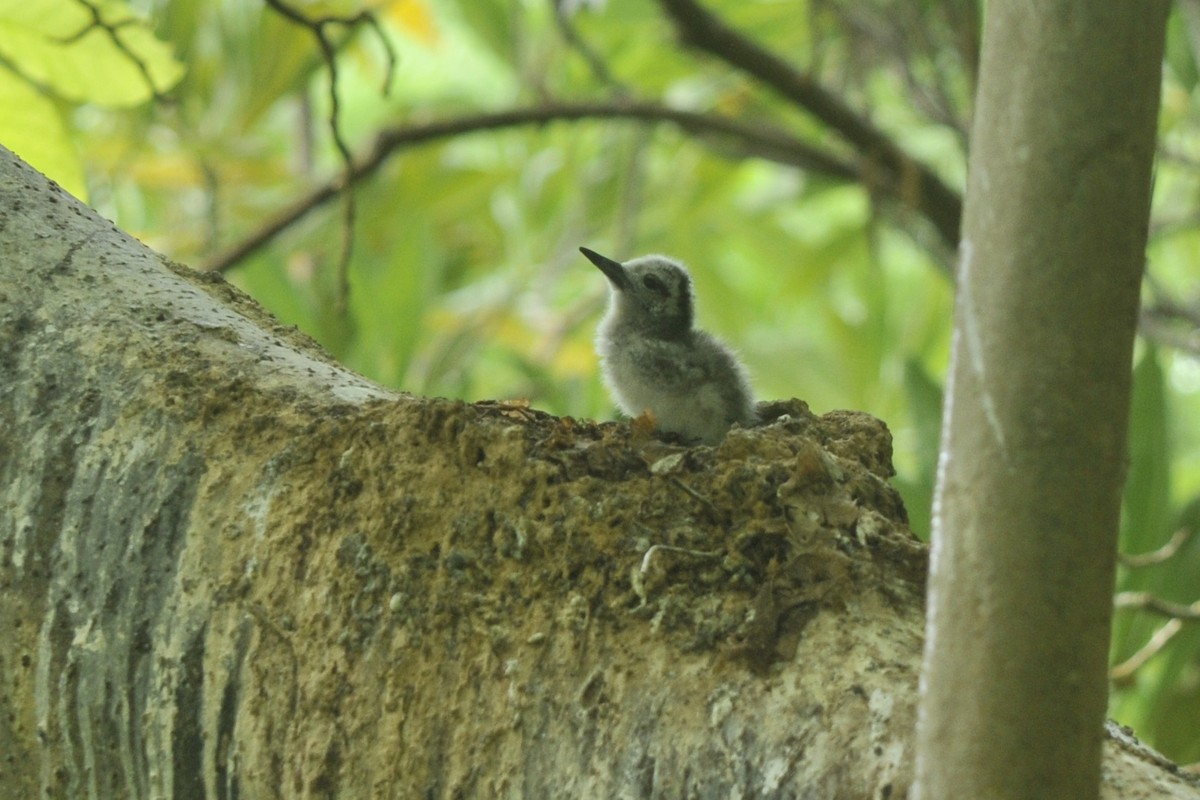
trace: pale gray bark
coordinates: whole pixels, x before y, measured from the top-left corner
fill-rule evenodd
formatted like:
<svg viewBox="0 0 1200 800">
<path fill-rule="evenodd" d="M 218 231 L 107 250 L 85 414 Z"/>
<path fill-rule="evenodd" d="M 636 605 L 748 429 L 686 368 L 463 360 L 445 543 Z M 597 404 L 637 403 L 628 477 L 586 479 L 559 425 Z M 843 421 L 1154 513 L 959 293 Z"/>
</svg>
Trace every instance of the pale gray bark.
<svg viewBox="0 0 1200 800">
<path fill-rule="evenodd" d="M 954 349 L 935 508 L 929 620 L 918 747 L 918 798 L 1096 798 L 1099 788 L 1115 551 L 1130 391 L 1130 366 L 1145 246 L 1167 2 L 992 1 L 987 4 L 982 65 L 974 123 L 957 298 Z"/>
<path fill-rule="evenodd" d="M 887 486 L 891 441 L 881 423 L 849 411 L 815 417 L 799 402 L 775 406 L 767 428 L 731 434 L 720 448 L 682 449 L 631 435 L 627 425 L 570 423 L 514 406 L 419 399 L 390 393 L 342 370 L 300 335 L 281 328 L 237 291 L 169 264 L 105 222 L 0 149 L 0 642 L 0 798 L 79 797 L 757 797 L 902 798 L 911 782 L 925 554 L 907 531 L 895 492 Z M 1199 797 L 1200 791 L 1135 743 L 1110 743 L 1108 797 Z"/>
</svg>

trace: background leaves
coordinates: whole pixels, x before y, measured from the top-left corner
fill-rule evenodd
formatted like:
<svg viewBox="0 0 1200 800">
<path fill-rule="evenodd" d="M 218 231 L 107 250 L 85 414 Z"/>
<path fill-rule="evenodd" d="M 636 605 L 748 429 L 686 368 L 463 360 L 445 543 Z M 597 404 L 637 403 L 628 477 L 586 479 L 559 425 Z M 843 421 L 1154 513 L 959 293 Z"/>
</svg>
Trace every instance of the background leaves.
<svg viewBox="0 0 1200 800">
<path fill-rule="evenodd" d="M 0 0 L 0 87 L 0 104 L 7 110 L 0 118 L 0 141 L 55 177 L 71 192 L 86 198 L 81 163 L 56 102 L 87 103 L 110 107 L 131 107 L 159 95 L 178 82 L 184 68 L 172 55 L 170 46 L 156 37 L 147 20 L 135 16 L 126 2 L 115 0 Z"/>
</svg>

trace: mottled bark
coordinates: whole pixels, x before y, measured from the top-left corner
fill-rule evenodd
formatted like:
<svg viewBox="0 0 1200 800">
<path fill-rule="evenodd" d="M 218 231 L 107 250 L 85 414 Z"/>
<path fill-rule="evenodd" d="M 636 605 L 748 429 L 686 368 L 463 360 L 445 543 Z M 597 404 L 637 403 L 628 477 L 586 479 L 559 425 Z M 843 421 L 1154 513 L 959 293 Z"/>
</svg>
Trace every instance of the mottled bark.
<svg viewBox="0 0 1200 800">
<path fill-rule="evenodd" d="M 146 250 L 0 149 L 0 642 L 0 797 L 775 797 L 902 798 L 911 783 L 925 555 L 908 531 L 890 475 L 890 437 L 881 422 L 849 411 L 814 417 L 800 401 L 768 405 L 761 429 L 733 432 L 719 448 L 681 448 L 635 434 L 628 425 L 575 423 L 512 405 L 415 398 L 386 391 L 341 369 L 302 335 L 281 327 L 220 279 L 203 279 Z M 1131 743 L 1113 742 L 1109 764 L 1114 786 L 1155 788 L 1161 797 L 1196 797 L 1188 784 Z"/>
</svg>

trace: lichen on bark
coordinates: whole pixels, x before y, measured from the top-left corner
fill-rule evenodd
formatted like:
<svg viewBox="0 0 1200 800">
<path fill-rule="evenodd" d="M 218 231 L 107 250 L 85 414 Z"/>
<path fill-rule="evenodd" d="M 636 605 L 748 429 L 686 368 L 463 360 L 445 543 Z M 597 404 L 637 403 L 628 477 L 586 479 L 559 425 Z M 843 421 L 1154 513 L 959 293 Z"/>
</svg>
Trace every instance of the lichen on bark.
<svg viewBox="0 0 1200 800">
<path fill-rule="evenodd" d="M 343 369 L 302 334 L 286 329 L 233 288 L 170 263 L 120 232 L 0 149 L 0 642 L 0 798 L 51 797 L 901 797 L 911 782 L 916 677 L 921 645 L 925 550 L 910 534 L 891 477 L 890 437 L 883 424 L 855 411 L 814 415 L 800 401 L 766 404 L 760 428 L 732 431 L 719 447 L 682 448 L 629 425 L 559 419 L 519 404 L 418 398 L 389 391 Z"/>
</svg>

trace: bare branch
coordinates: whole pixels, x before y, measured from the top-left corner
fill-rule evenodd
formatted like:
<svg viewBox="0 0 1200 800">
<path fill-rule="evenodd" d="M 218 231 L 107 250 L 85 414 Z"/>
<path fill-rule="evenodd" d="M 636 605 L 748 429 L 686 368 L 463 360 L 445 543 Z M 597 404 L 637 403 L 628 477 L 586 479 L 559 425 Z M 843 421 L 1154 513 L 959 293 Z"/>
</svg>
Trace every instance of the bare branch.
<svg viewBox="0 0 1200 800">
<path fill-rule="evenodd" d="M 129 18 L 110 22 L 104 18 L 102 9 L 88 0 L 75 0 L 75 2 L 85 8 L 91 17 L 91 22 L 77 33 L 59 40 L 64 44 L 69 44 L 81 38 L 92 30 L 102 30 L 112 44 L 132 63 L 142 76 L 151 93 L 152 98 L 158 102 L 170 102 L 170 98 L 160 92 L 144 60 L 130 49 L 121 37 L 119 32 L 121 28 L 137 24 L 136 20 Z"/>
<path fill-rule="evenodd" d="M 1180 332 L 1166 320 L 1152 309 L 1142 309 L 1139 319 L 1138 331 L 1141 336 L 1159 345 L 1195 354 L 1200 354 L 1200 338 L 1194 333 Z"/>
<path fill-rule="evenodd" d="M 582 57 L 598 83 L 614 90 L 618 96 L 627 97 L 630 93 L 629 88 L 615 77 L 602 57 L 580 36 L 571 19 L 575 12 L 575 8 L 568 8 L 566 0 L 550 0 L 559 32 L 565 42 Z"/>
<path fill-rule="evenodd" d="M 1127 683 L 1147 661 L 1163 649 L 1170 640 L 1181 631 L 1184 622 L 1200 621 L 1200 601 L 1185 605 L 1163 600 L 1147 592 L 1120 592 L 1114 596 L 1114 608 L 1119 609 L 1130 609 L 1157 614 L 1169 618 L 1167 623 L 1157 630 L 1147 643 L 1128 659 L 1110 669 L 1110 679 L 1119 684 Z M 1170 557 L 1188 537 L 1186 529 L 1175 534 L 1170 542 L 1159 550 L 1144 556 L 1153 558 L 1174 545 L 1172 552 L 1159 561 Z"/>
<path fill-rule="evenodd" d="M 1131 568 L 1141 568 L 1156 565 L 1164 562 L 1175 556 L 1182 546 L 1187 543 L 1195 532 L 1195 529 L 1185 527 L 1176 531 L 1167 543 L 1155 550 L 1140 554 L 1128 554 L 1118 553 L 1118 559 L 1122 565 Z"/>
<path fill-rule="evenodd" d="M 659 0 L 660 5 L 673 20 L 683 42 L 709 53 L 756 78 L 834 129 L 857 150 L 865 165 L 860 171 L 876 179 L 869 186 L 919 211 L 932 222 L 945 242 L 952 247 L 957 247 L 962 210 L 962 196 L 949 187 L 926 165 L 910 157 L 888 136 L 805 73 L 797 70 L 781 58 L 730 28 L 709 11 L 692 0 Z"/>
<path fill-rule="evenodd" d="M 1147 271 L 1143 277 L 1154 298 L 1153 303 L 1144 303 L 1139 315 L 1139 333 L 1155 343 L 1196 355 L 1200 354 L 1200 310 L 1170 296 L 1151 272 Z"/>
<path fill-rule="evenodd" d="M 1146 644 L 1127 660 L 1111 668 L 1109 674 L 1110 680 L 1118 684 L 1124 684 L 1129 682 L 1137 671 L 1151 658 L 1164 648 L 1169 641 L 1182 629 L 1182 622 L 1178 619 L 1172 619 L 1161 628 L 1154 635 Z"/>
<path fill-rule="evenodd" d="M 952 130 L 966 152 L 969 122 L 961 114 L 950 87 L 951 79 L 940 58 L 930 56 L 944 51 L 945 30 L 937 30 L 925 9 L 912 4 L 888 9 L 851 0 L 836 0 L 820 4 L 839 20 L 839 24 L 857 43 L 855 61 L 881 63 L 895 69 L 904 80 L 914 107 L 930 119 Z M 930 77 L 923 78 L 917 73 L 920 63 L 925 63 Z M 944 39 L 935 41 L 939 34 Z"/>
<path fill-rule="evenodd" d="M 388 92 L 396 60 L 396 55 L 373 14 L 368 10 L 346 17 L 328 16 L 310 19 L 281 0 L 265 0 L 268 6 L 290 21 L 309 30 L 317 42 L 329 75 L 329 98 L 330 106 L 328 124 L 332 139 L 344 166 L 344 184 L 348 187 L 353 184 L 354 159 L 341 131 L 340 100 L 338 90 L 337 48 L 325 30 L 332 25 L 353 27 L 364 23 L 370 25 L 376 33 L 389 57 L 383 91 Z M 346 191 L 343 209 L 342 241 L 337 270 L 338 278 L 338 311 L 344 313 L 349 292 L 348 268 L 353 249 L 353 233 L 355 225 L 356 203 L 353 192 Z"/>
<path fill-rule="evenodd" d="M 306 196 L 280 211 L 245 239 L 214 255 L 199 268 L 203 271 L 226 271 L 254 253 L 316 208 L 333 198 L 349 185 L 373 173 L 390 155 L 399 150 L 470 133 L 560 121 L 576 121 L 590 119 L 621 119 L 652 123 L 669 123 L 707 143 L 723 142 L 740 156 L 758 157 L 836 179 L 850 181 L 861 179 L 855 167 L 778 129 L 762 124 L 749 124 L 714 115 L 671 108 L 654 103 L 612 103 L 548 105 L 483 114 L 385 130 L 379 134 L 370 150 L 345 173 L 313 190 Z"/>
<path fill-rule="evenodd" d="M 1114 606 L 1118 609 L 1132 609 L 1145 611 L 1183 621 L 1200 621 L 1200 601 L 1185 605 L 1163 600 L 1147 592 L 1120 592 L 1114 596 Z"/>
</svg>

